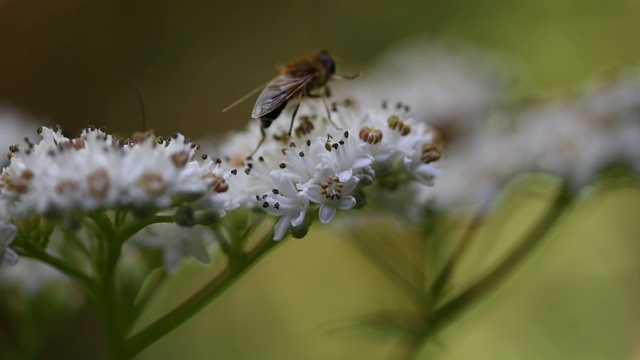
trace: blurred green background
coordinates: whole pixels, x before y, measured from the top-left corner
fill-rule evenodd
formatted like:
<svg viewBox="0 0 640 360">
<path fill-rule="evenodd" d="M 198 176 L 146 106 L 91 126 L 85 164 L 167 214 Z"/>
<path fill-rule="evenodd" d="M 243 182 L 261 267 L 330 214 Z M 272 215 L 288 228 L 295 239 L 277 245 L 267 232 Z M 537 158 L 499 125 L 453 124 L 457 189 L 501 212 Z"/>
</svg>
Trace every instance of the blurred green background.
<svg viewBox="0 0 640 360">
<path fill-rule="evenodd" d="M 132 79 L 142 88 L 149 113 L 149 126 L 164 135 L 178 131 L 194 137 L 206 134 L 217 136 L 230 129 L 240 129 L 249 121 L 250 101 L 223 115 L 219 110 L 275 75 L 275 65 L 320 48 L 331 50 L 338 58 L 341 69 L 362 71 L 390 46 L 409 37 L 427 36 L 465 42 L 502 55 L 518 66 L 521 92 L 533 95 L 559 94 L 608 69 L 639 65 L 640 0 L 563 0 L 517 1 L 492 0 L 382 1 L 204 1 L 0 0 L 0 103 L 9 103 L 48 123 L 58 123 L 73 131 L 90 124 L 105 125 L 113 132 L 126 134 L 141 128 L 140 111 L 135 92 L 128 88 L 124 79 Z M 464 359 L 623 359 L 640 358 L 640 276 L 639 235 L 640 189 L 632 186 L 591 197 L 575 208 L 516 277 L 487 301 L 442 334 L 438 342 L 425 348 L 421 358 Z M 376 268 L 345 242 L 350 235 L 318 226 L 310 237 L 285 244 L 220 299 L 193 320 L 143 354 L 142 358 L 286 359 L 394 359 L 398 337 L 333 330 L 344 321 L 378 310 L 407 312 L 407 302 Z M 197 267 L 197 271 L 186 269 L 149 314 L 150 319 L 182 295 L 213 268 Z M 72 354 L 63 344 L 81 328 L 65 325 L 68 334 L 57 334 L 56 353 Z M 504 218 L 496 217 L 493 242 L 508 241 L 515 230 L 502 230 Z M 389 235 L 397 238 L 406 230 L 400 225 Z M 82 316 L 71 320 L 81 325 L 87 318 Z M 487 253 L 479 248 L 470 258 Z M 526 204 L 505 210 L 529 209 Z"/>
<path fill-rule="evenodd" d="M 338 57 L 339 67 L 353 71 L 363 70 L 381 53 L 396 42 L 412 36 L 444 37 L 470 43 L 504 55 L 522 68 L 521 78 L 524 91 L 533 94 L 563 91 L 605 69 L 637 65 L 640 57 L 637 35 L 640 31 L 640 0 L 544 0 L 534 1 L 476 0 L 318 1 L 196 1 L 2 0 L 0 4 L 0 102 L 8 102 L 50 123 L 58 123 L 74 131 L 89 124 L 106 125 L 112 132 L 127 133 L 141 129 L 140 112 L 135 92 L 129 89 L 123 79 L 132 79 L 141 86 L 149 111 L 149 126 L 166 135 L 179 131 L 191 136 L 206 134 L 218 135 L 230 128 L 241 129 L 249 119 L 251 100 L 224 115 L 219 110 L 274 76 L 276 65 L 320 48 L 328 49 Z"/>
</svg>

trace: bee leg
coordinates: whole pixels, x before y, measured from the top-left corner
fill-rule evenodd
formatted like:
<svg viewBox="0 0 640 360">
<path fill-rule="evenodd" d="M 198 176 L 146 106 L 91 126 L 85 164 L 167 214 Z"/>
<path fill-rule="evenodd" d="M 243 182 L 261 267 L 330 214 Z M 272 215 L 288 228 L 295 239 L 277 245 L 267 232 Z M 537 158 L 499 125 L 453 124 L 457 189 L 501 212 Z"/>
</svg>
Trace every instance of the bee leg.
<svg viewBox="0 0 640 360">
<path fill-rule="evenodd" d="M 337 126 L 331 117 L 331 112 L 327 102 L 327 98 L 326 96 L 322 96 L 323 103 L 327 113 L 327 117 L 329 121 L 335 129 L 341 130 L 341 128 Z"/>
<path fill-rule="evenodd" d="M 288 133 L 288 136 L 291 137 L 294 123 L 298 110 L 300 106 L 302 96 L 302 92 L 298 97 L 297 102 L 292 114 L 291 121 Z"/>
<path fill-rule="evenodd" d="M 272 121 L 268 120 L 265 120 L 261 119 L 261 124 L 260 128 L 261 134 L 261 138 L 258 144 L 254 150 L 247 158 L 248 159 L 252 158 L 253 156 L 264 142 L 266 138 L 266 133 L 265 129 L 270 125 Z"/>
<path fill-rule="evenodd" d="M 323 103 L 326 111 L 327 113 L 327 118 L 332 125 L 334 127 L 339 130 L 341 129 L 333 122 L 333 121 L 331 117 L 331 112 L 327 102 L 327 98 L 330 97 L 331 93 L 328 86 L 324 86 L 324 93 L 322 94 L 315 94 L 308 92 L 307 92 L 306 96 L 310 98 L 322 98 Z"/>
<path fill-rule="evenodd" d="M 324 89 L 325 91 L 324 96 L 328 98 L 330 98 L 332 94 L 330 88 L 327 86 L 326 85 Z"/>
</svg>

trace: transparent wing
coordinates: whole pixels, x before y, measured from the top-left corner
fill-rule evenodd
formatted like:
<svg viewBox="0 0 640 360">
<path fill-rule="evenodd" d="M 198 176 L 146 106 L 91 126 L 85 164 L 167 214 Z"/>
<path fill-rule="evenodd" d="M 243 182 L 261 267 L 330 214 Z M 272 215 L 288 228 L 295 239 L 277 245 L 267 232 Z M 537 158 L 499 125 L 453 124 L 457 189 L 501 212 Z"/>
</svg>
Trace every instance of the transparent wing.
<svg viewBox="0 0 640 360">
<path fill-rule="evenodd" d="M 304 89 L 305 86 L 315 78 L 315 74 L 297 77 L 280 76 L 266 86 L 258 97 L 252 113 L 252 118 L 259 118 L 273 111 L 293 96 Z"/>
</svg>

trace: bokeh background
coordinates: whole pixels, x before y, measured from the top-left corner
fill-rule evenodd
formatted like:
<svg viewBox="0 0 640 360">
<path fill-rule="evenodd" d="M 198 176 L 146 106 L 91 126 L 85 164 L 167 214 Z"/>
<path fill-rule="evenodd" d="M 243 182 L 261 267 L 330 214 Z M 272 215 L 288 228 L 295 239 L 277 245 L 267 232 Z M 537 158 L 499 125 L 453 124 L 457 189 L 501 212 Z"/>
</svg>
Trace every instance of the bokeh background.
<svg viewBox="0 0 640 360">
<path fill-rule="evenodd" d="M 191 137 L 221 136 L 230 129 L 242 129 L 250 119 L 251 99 L 223 115 L 220 110 L 275 75 L 277 64 L 324 47 L 336 55 L 344 73 L 366 71 L 388 49 L 409 38 L 418 37 L 474 46 L 505 60 L 515 72 L 512 98 L 553 98 L 573 91 L 584 81 L 612 70 L 639 66 L 640 0 L 560 0 L 514 1 L 497 0 L 295 1 L 160 1 L 0 0 L 0 103 L 15 107 L 42 124 L 60 124 L 72 133 L 89 124 L 104 125 L 112 132 L 126 134 L 142 129 L 141 114 L 136 93 L 128 85 L 131 80 L 141 87 L 148 112 L 147 127 L 166 135 L 179 131 Z M 532 260 L 501 290 L 445 332 L 438 343 L 424 348 L 421 358 L 438 359 L 640 359 L 640 260 L 639 237 L 640 190 L 636 186 L 612 187 L 580 200 Z M 339 325 L 360 315 L 382 311 L 409 312 L 406 301 L 390 281 L 345 241 L 354 234 L 319 227 L 308 238 L 288 242 L 194 320 L 149 349 L 141 358 L 294 359 L 394 359 L 398 337 L 345 329 Z M 84 358 L 97 346 L 76 335 L 101 334 L 84 309 L 58 328 L 49 345 L 49 357 Z M 506 244 L 528 223 L 514 219 L 509 215 L 521 210 L 520 220 L 536 207 L 525 200 L 505 205 L 491 217 L 479 243 L 494 249 Z M 149 320 L 190 292 L 216 268 L 191 265 L 184 267 L 148 315 Z M 381 231 L 362 232 L 360 236 L 398 238 L 416 236 L 401 225 Z M 486 259 L 488 251 L 480 245 L 468 258 Z M 510 218 L 515 229 L 501 227 Z M 471 265 L 468 276 L 478 273 Z"/>
<path fill-rule="evenodd" d="M 219 134 L 230 128 L 240 129 L 249 121 L 251 100 L 225 115 L 220 110 L 275 75 L 276 65 L 318 49 L 328 49 L 339 58 L 339 69 L 363 71 L 385 50 L 408 37 L 427 36 L 466 42 L 505 56 L 522 69 L 520 79 L 523 93 L 536 95 L 567 91 L 581 81 L 607 69 L 637 65 L 640 55 L 636 37 L 640 30 L 640 0 L 544 0 L 532 2 L 495 0 L 365 1 L 196 1 L 156 1 L 2 0 L 0 4 L 0 80 L 0 101 L 10 103 L 44 121 L 60 124 L 74 132 L 88 124 L 106 125 L 113 132 L 129 133 L 141 128 L 140 112 L 136 93 L 128 88 L 125 78 L 135 81 L 142 88 L 149 111 L 149 126 L 160 133 Z"/>
</svg>

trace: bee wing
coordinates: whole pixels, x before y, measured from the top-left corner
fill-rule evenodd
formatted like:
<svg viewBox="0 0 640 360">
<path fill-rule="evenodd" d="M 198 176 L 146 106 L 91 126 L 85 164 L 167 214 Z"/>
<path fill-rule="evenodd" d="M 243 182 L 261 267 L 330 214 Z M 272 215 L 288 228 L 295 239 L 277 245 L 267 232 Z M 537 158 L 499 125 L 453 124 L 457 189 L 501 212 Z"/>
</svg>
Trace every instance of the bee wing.
<svg viewBox="0 0 640 360">
<path fill-rule="evenodd" d="M 266 86 L 259 96 L 252 112 L 252 118 L 259 118 L 271 112 L 281 105 L 304 88 L 307 84 L 315 78 L 316 74 L 311 74 L 309 75 L 296 77 L 284 76 L 280 76 Z"/>
</svg>

